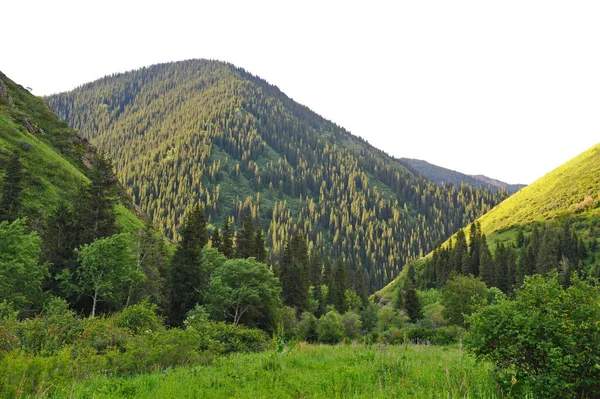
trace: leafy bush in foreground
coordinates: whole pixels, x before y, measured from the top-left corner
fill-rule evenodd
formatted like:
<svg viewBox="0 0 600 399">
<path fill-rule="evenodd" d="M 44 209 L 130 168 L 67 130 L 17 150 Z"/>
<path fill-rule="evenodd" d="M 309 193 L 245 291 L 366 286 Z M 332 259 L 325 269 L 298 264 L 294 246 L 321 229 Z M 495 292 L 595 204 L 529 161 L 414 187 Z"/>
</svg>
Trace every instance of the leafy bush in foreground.
<svg viewBox="0 0 600 399">
<path fill-rule="evenodd" d="M 502 380 L 515 393 L 527 388 L 537 393 L 536 398 L 600 398 L 600 308 L 600 298 L 598 288 L 574 277 L 572 287 L 565 289 L 559 283 L 557 273 L 553 273 L 547 278 L 537 276 L 525 278 L 524 287 L 516 291 L 516 297 L 482 309 L 470 318 L 471 328 L 466 345 L 480 358 L 494 363 Z"/>
</svg>

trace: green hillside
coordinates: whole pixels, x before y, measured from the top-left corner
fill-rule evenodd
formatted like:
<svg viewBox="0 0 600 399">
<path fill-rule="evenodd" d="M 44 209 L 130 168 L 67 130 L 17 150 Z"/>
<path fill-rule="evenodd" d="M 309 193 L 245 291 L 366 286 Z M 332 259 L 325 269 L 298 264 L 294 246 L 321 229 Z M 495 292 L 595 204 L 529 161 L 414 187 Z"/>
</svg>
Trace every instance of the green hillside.
<svg viewBox="0 0 600 399">
<path fill-rule="evenodd" d="M 284 244 L 293 230 L 300 228 L 308 234 L 310 247 L 329 263 L 341 258 L 349 266 L 351 277 L 358 268 L 362 268 L 370 290 L 384 286 L 408 260 L 417 258 L 432 249 L 434 244 L 487 211 L 506 197 L 507 193 L 465 186 L 440 186 L 410 171 L 398 161 L 290 99 L 276 87 L 232 65 L 216 61 L 190 60 L 181 62 L 157 65 L 130 72 L 109 76 L 47 99 L 57 113 L 113 159 L 118 177 L 136 203 L 169 238 L 177 239 L 185 209 L 198 202 L 203 203 L 210 223 L 219 227 L 226 218 L 233 218 L 236 226 L 247 211 L 265 231 L 270 263 L 280 262 Z"/>
<path fill-rule="evenodd" d="M 14 153 L 18 154 L 25 171 L 22 196 L 23 206 L 22 215 L 27 216 L 33 226 L 39 225 L 58 204 L 62 200 L 73 197 L 81 186 L 89 181 L 95 150 L 87 141 L 79 137 L 65 122 L 58 119 L 42 99 L 34 96 L 0 72 L 0 177 L 4 176 L 9 157 Z M 130 209 L 130 202 L 123 197 L 121 203 L 117 205 L 117 219 L 124 230 L 131 231 L 145 225 Z"/>
<path fill-rule="evenodd" d="M 516 254 L 515 267 L 518 267 L 525 257 L 522 250 L 516 242 L 520 231 L 526 241 L 532 233 L 532 226 L 543 229 L 547 224 L 557 230 L 564 227 L 566 223 L 585 247 L 589 257 L 580 260 L 585 272 L 596 273 L 594 265 L 600 231 L 597 227 L 600 221 L 600 143 L 557 168 L 530 185 L 524 188 L 504 201 L 489 212 L 478 219 L 480 230 L 486 237 L 488 246 L 492 252 L 496 251 L 498 244 L 510 247 L 516 246 Z M 407 277 L 404 272 L 378 293 L 384 296 L 391 296 L 397 285 Z M 416 269 L 422 271 L 424 265 L 431 257 L 431 253 L 413 264 Z M 455 234 L 439 248 L 447 248 L 452 243 L 458 242 Z M 470 229 L 465 229 L 465 236 L 469 240 Z M 553 266 L 558 266 L 560 259 L 556 259 Z"/>
</svg>

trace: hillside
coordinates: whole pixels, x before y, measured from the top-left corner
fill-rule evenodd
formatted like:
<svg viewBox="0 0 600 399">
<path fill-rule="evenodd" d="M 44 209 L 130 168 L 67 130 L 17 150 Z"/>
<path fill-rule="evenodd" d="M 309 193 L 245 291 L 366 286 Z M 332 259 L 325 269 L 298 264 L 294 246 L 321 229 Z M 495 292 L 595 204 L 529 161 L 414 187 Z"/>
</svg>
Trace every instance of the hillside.
<svg viewBox="0 0 600 399">
<path fill-rule="evenodd" d="M 74 196 L 81 186 L 88 182 L 93 166 L 96 151 L 88 142 L 77 135 L 65 122 L 58 119 L 42 99 L 34 96 L 0 72 L 0 171 L 0 177 L 4 176 L 9 157 L 14 153 L 18 154 L 24 169 L 22 200 L 23 204 L 22 216 L 27 216 L 32 226 L 39 226 L 60 201 Z M 130 209 L 131 201 L 122 193 L 120 202 L 116 208 L 118 222 L 123 229 L 131 231 L 145 225 Z"/>
<path fill-rule="evenodd" d="M 482 175 L 469 175 L 435 165 L 423 160 L 407 158 L 400 158 L 399 161 L 409 168 L 440 185 L 450 183 L 458 186 L 463 183 L 471 185 L 475 187 L 493 188 L 505 190 L 511 195 L 526 186 L 521 184 L 510 184 Z"/>
<path fill-rule="evenodd" d="M 185 209 L 198 202 L 203 204 L 210 222 L 216 227 L 231 216 L 238 225 L 243 213 L 249 212 L 265 231 L 270 263 L 276 263 L 281 259 L 284 243 L 292 231 L 299 228 L 307 233 L 311 250 L 319 252 L 328 264 L 338 259 L 344 260 L 352 273 L 362 267 L 369 289 L 381 288 L 397 274 L 405 263 L 431 250 L 434 244 L 487 211 L 506 197 L 506 193 L 471 187 L 441 187 L 409 170 L 396 160 L 290 99 L 276 87 L 232 65 L 216 61 L 190 60 L 158 65 L 106 77 L 68 92 L 46 98 L 57 113 L 113 159 L 118 177 L 134 200 L 166 236 L 176 240 Z"/>
<path fill-rule="evenodd" d="M 497 250 L 496 245 L 518 246 L 516 240 L 520 230 L 524 234 L 525 240 L 532 234 L 532 226 L 542 227 L 552 222 L 565 226 L 564 220 L 568 221 L 567 225 L 586 248 L 591 257 L 582 262 L 593 268 L 587 272 L 596 274 L 593 263 L 597 248 L 600 231 L 597 227 L 600 222 L 600 143 L 547 174 L 530 185 L 523 188 L 477 220 L 481 224 L 480 232 L 485 235 L 491 251 Z M 387 297 L 405 277 L 405 272 L 378 293 Z M 420 271 L 432 253 L 414 263 L 415 267 Z M 439 248 L 447 248 L 450 241 L 456 242 L 458 236 L 454 235 Z M 515 267 L 519 266 L 523 256 L 515 262 Z M 469 229 L 465 229 L 466 238 L 469 239 Z M 556 260 L 551 267 L 558 265 L 560 260 Z M 544 241 L 542 234 L 538 239 Z M 555 236 L 553 240 L 560 240 Z"/>
</svg>

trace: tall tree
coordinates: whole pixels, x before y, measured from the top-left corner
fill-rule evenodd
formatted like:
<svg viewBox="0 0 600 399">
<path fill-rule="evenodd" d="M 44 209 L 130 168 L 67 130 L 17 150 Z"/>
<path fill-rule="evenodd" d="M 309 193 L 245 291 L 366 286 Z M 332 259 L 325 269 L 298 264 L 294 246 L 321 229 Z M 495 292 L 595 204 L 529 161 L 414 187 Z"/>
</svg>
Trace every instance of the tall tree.
<svg viewBox="0 0 600 399">
<path fill-rule="evenodd" d="M 260 262 L 265 263 L 267 258 L 267 254 L 265 244 L 262 228 L 261 230 L 258 226 L 254 235 L 254 251 L 256 260 Z"/>
<path fill-rule="evenodd" d="M 348 309 L 345 302 L 345 292 L 349 285 L 348 278 L 348 272 L 346 264 L 340 259 L 337 261 L 331 277 L 327 298 L 327 303 L 334 306 L 338 312 L 343 313 Z"/>
<path fill-rule="evenodd" d="M 233 250 L 233 234 L 229 218 L 226 218 L 224 221 L 221 234 L 221 240 L 220 242 L 219 251 L 228 258 L 233 258 L 234 251 Z"/>
<path fill-rule="evenodd" d="M 197 204 L 186 217 L 180 233 L 181 239 L 176 249 L 172 262 L 170 281 L 170 322 L 175 325 L 180 325 L 186 317 L 187 312 L 197 304 L 202 302 L 203 290 L 206 286 L 207 276 L 201 262 L 201 250 L 208 242 L 205 216 L 203 207 Z"/>
<path fill-rule="evenodd" d="M 9 159 L 5 174 L 0 185 L 1 190 L 0 205 L 0 221 L 13 221 L 18 217 L 22 207 L 22 200 L 21 196 L 22 192 L 22 182 L 24 175 L 24 171 L 18 152 L 13 152 Z"/>
<path fill-rule="evenodd" d="M 296 309 L 296 313 L 299 314 L 309 309 L 310 304 L 309 287 L 309 265 L 308 250 L 305 237 L 297 231 L 289 240 L 284 250 L 284 254 L 280 272 L 280 278 L 282 286 L 282 296 L 284 304 L 292 307 Z"/>
<path fill-rule="evenodd" d="M 240 259 L 244 259 L 255 256 L 255 246 L 254 227 L 251 216 L 248 212 L 243 216 L 240 230 L 236 236 L 236 240 L 235 257 Z"/>
</svg>

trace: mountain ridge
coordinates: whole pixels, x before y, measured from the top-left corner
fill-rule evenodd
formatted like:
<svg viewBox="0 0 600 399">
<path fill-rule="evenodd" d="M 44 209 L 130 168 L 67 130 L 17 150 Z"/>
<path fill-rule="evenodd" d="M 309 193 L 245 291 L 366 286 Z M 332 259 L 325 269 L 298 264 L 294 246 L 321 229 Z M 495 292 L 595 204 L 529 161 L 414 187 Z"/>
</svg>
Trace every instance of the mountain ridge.
<svg viewBox="0 0 600 399">
<path fill-rule="evenodd" d="M 432 245 L 505 198 L 506 194 L 470 187 L 441 187 L 409 170 L 398 161 L 286 96 L 277 87 L 230 64 L 204 60 L 189 60 L 173 63 L 161 64 L 102 78 L 69 92 L 46 98 L 58 114 L 113 158 L 118 176 L 133 198 L 167 236 L 178 239 L 177 229 L 186 208 L 195 203 L 203 203 L 213 229 L 226 218 L 241 219 L 242 214 L 250 212 L 256 223 L 265 229 L 270 263 L 278 263 L 285 244 L 292 231 L 300 229 L 307 234 L 310 247 L 329 260 L 341 258 L 352 272 L 364 267 L 370 288 L 380 287 L 397 272 L 406 259 L 416 258 Z"/>
<path fill-rule="evenodd" d="M 400 158 L 399 160 L 408 167 L 427 178 L 439 184 L 451 183 L 457 186 L 463 183 L 472 185 L 476 187 L 486 187 L 507 190 L 509 194 L 513 194 L 525 186 L 524 184 L 511 184 L 492 178 L 482 175 L 470 175 L 436 165 L 424 160 L 409 158 Z"/>
</svg>

